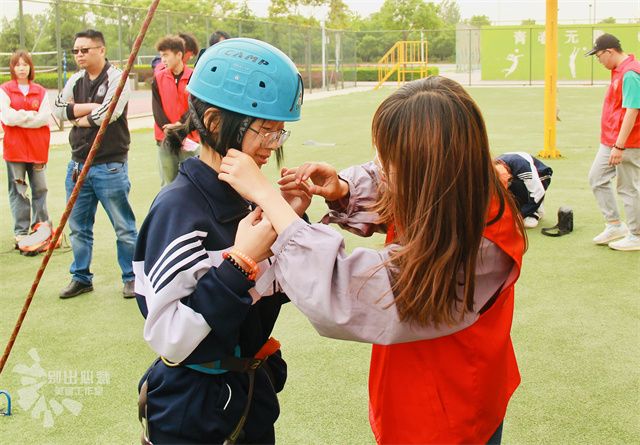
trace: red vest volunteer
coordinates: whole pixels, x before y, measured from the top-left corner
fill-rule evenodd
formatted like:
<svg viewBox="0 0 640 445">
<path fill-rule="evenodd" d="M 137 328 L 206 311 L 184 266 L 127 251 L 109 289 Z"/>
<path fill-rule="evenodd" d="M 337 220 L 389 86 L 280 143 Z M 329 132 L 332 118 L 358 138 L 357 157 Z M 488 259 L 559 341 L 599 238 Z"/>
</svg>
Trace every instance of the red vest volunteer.
<svg viewBox="0 0 640 445">
<path fill-rule="evenodd" d="M 622 105 L 623 79 L 625 74 L 629 71 L 633 71 L 640 74 L 640 64 L 633 55 L 630 55 L 617 67 L 611 70 L 611 82 L 607 91 L 604 102 L 601 120 L 601 143 L 609 147 L 614 145 L 618 136 L 626 110 Z M 625 148 L 640 148 L 640 113 L 625 143 Z"/>
<path fill-rule="evenodd" d="M 171 70 L 165 68 L 156 70 L 154 75 L 160 98 L 162 109 L 167 118 L 171 123 L 178 122 L 188 109 L 188 97 L 189 93 L 185 90 L 193 71 L 192 68 L 185 65 L 182 75 L 177 82 Z M 163 131 L 156 122 L 154 126 L 155 139 L 159 142 L 163 140 L 165 136 Z M 195 141 L 199 141 L 199 135 L 194 131 L 188 137 Z"/>
<path fill-rule="evenodd" d="M 4 144 L 3 156 L 6 161 L 20 163 L 46 164 L 48 160 L 50 137 L 50 130 L 48 124 L 50 110 L 48 106 L 43 107 L 43 103 L 47 103 L 46 89 L 40 85 L 29 81 L 29 89 L 26 96 L 20 89 L 16 80 L 11 80 L 1 85 L 0 89 L 7 96 L 0 98 L 6 106 L 7 98 L 9 107 L 3 106 L 1 119 L 4 132 L 3 146 Z M 19 110 L 35 112 L 35 116 L 27 116 Z"/>
<path fill-rule="evenodd" d="M 516 265 L 494 302 L 472 325 L 453 334 L 428 340 L 382 346 L 373 345 L 369 380 L 370 422 L 377 442 L 382 444 L 411 443 L 453 444 L 486 443 L 504 419 L 508 401 L 521 381 L 510 335 L 514 306 L 514 286 L 520 271 L 525 242 L 513 222 L 513 215 L 506 206 L 502 218 L 485 229 L 483 236 L 494 243 L 510 257 Z M 494 201 L 488 214 L 497 215 L 499 205 Z M 399 384 L 411 390 L 397 390 Z"/>
</svg>

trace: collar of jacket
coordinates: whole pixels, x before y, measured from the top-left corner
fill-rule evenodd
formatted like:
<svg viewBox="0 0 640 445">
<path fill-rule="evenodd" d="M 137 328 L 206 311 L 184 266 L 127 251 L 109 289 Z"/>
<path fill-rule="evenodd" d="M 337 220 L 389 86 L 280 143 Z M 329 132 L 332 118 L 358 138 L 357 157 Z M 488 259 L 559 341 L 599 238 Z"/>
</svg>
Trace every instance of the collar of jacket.
<svg viewBox="0 0 640 445">
<path fill-rule="evenodd" d="M 103 68 L 96 78 L 92 80 L 89 75 L 88 71 L 84 70 L 84 76 L 91 86 L 92 85 L 96 83 L 100 80 L 100 84 L 102 82 L 103 76 L 105 76 L 111 65 L 108 59 L 105 59 L 105 64 Z"/>
<path fill-rule="evenodd" d="M 186 160 L 180 164 L 179 172 L 187 177 L 195 186 L 199 190 L 211 209 L 217 221 L 221 223 L 225 223 L 245 217 L 250 211 L 250 202 L 241 197 L 231 186 L 219 180 L 217 172 L 194 156 Z"/>
</svg>

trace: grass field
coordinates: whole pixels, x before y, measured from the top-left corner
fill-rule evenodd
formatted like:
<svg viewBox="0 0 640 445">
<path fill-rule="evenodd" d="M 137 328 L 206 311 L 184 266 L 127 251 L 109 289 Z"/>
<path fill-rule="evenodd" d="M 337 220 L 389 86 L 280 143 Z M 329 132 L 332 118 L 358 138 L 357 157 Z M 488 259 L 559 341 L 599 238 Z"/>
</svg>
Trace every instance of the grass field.
<svg viewBox="0 0 640 445">
<path fill-rule="evenodd" d="M 517 288 L 513 336 L 523 380 L 511 403 L 505 421 L 504 444 L 637 444 L 640 436 L 640 254 L 591 245 L 591 238 L 604 227 L 586 178 L 597 145 L 603 88 L 561 88 L 559 94 L 558 148 L 565 158 L 548 161 L 555 173 L 545 203 L 547 214 L 540 226 L 554 226 L 559 205 L 572 206 L 575 216 L 575 232 L 560 238 L 546 238 L 536 230 L 529 231 L 529 248 Z M 0 388 L 11 391 L 15 415 L 0 419 L 0 443 L 65 444 L 139 444 L 136 401 L 138 380 L 154 356 L 141 337 L 143 320 L 134 301 L 124 301 L 115 252 L 115 236 L 103 210 L 97 215 L 93 264 L 95 292 L 65 301 L 58 299 L 58 291 L 68 283 L 72 256 L 68 248 L 56 251 L 43 278 L 7 366 L 0 378 Z M 290 368 L 288 383 L 281 395 L 282 414 L 276 426 L 279 444 L 372 444 L 367 408 L 368 345 L 321 339 L 293 305 L 286 305 L 275 330 Z M 287 145 L 285 165 L 296 165 L 307 160 L 326 160 L 340 168 L 372 158 L 369 129 L 375 108 L 392 89 L 361 93 L 309 102 L 304 108 L 302 121 L 288 126 L 293 134 Z M 518 150 L 536 153 L 542 148 L 543 88 L 470 88 L 484 113 L 494 154 Z M 0 273 L 0 347 L 4 348 L 42 257 L 24 258 L 12 250 L 12 223 L 5 191 L 0 194 Z M 131 200 L 140 225 L 159 186 L 152 131 L 133 132 L 130 156 Z M 69 158 L 68 146 L 53 146 L 48 171 L 50 215 L 57 222 L 64 206 L 64 170 Z M 382 238 L 363 239 L 347 235 L 347 246 L 381 246 Z M 323 203 L 317 199 L 309 211 L 314 220 L 323 214 Z M 323 147 L 302 145 L 307 140 L 337 144 Z M 276 166 L 268 165 L 267 172 L 275 178 Z M 30 377 L 39 364 L 45 373 Z M 0 173 L 0 184 L 6 183 L 6 169 Z M 53 425 L 44 426 L 47 410 Z M 43 383 L 36 393 L 30 385 Z"/>
</svg>

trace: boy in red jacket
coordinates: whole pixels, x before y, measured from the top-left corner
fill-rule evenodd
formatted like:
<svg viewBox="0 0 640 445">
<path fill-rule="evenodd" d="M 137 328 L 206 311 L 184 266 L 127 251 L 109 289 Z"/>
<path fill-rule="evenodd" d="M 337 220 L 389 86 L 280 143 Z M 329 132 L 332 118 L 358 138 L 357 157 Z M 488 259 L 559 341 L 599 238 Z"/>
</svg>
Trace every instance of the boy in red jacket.
<svg viewBox="0 0 640 445">
<path fill-rule="evenodd" d="M 183 123 L 186 119 L 186 114 L 188 110 L 188 95 L 186 88 L 193 70 L 184 63 L 183 58 L 185 51 L 184 40 L 177 36 L 168 36 L 163 38 L 157 43 L 156 48 L 160 54 L 162 63 L 166 69 L 155 70 L 152 85 L 152 108 L 155 122 L 154 129 L 156 142 L 158 146 L 158 160 L 161 183 L 161 187 L 171 183 L 176 176 L 180 162 L 199 153 L 198 138 L 197 134 L 188 135 L 180 145 L 173 143 L 163 142 L 165 138 L 165 132 Z"/>
</svg>

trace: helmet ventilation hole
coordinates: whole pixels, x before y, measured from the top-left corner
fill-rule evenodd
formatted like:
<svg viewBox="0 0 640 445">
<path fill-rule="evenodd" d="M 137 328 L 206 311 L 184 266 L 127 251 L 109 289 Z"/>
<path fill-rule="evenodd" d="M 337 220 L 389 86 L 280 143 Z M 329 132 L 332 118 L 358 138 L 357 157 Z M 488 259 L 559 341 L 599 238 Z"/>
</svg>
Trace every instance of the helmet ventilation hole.
<svg viewBox="0 0 640 445">
<path fill-rule="evenodd" d="M 259 87 L 264 88 L 266 88 L 266 84 L 262 81 L 259 82 Z"/>
<path fill-rule="evenodd" d="M 252 105 L 253 108 L 256 108 L 258 104 L 256 103 L 258 102 L 253 102 Z"/>
<path fill-rule="evenodd" d="M 211 69 L 212 72 L 216 72 L 217 70 L 217 66 L 213 66 Z"/>
</svg>

